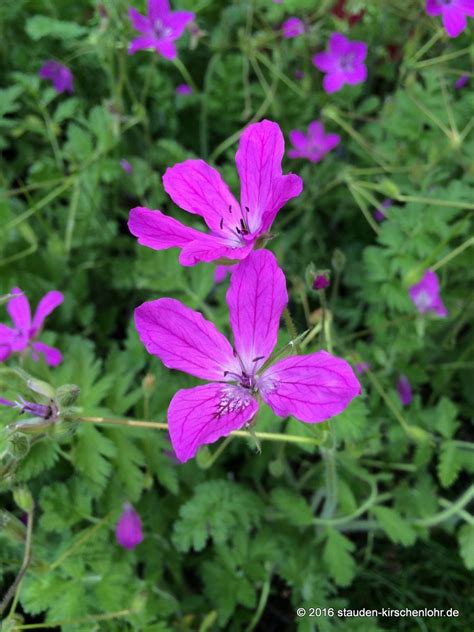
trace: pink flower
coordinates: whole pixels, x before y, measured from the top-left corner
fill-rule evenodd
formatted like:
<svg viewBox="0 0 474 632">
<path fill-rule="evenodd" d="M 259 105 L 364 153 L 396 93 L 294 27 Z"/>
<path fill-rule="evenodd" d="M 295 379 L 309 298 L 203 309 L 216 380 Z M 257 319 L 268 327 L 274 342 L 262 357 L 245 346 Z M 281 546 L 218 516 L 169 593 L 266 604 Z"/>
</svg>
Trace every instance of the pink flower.
<svg viewBox="0 0 474 632">
<path fill-rule="evenodd" d="M 333 133 L 326 134 L 322 123 L 318 121 L 314 121 L 309 124 L 307 136 L 301 130 L 294 130 L 290 132 L 289 138 L 294 148 L 288 151 L 288 156 L 292 158 L 305 158 L 309 160 L 313 163 L 319 162 L 324 156 L 327 153 L 336 147 L 340 142 L 340 136 Z"/>
<path fill-rule="evenodd" d="M 183 462 L 193 457 L 201 445 L 211 443 L 250 423 L 257 413 L 259 396 L 280 417 L 292 415 L 303 422 L 318 423 L 339 414 L 360 391 L 360 385 L 348 363 L 323 351 L 304 356 L 293 355 L 269 364 L 269 359 L 277 342 L 280 318 L 288 300 L 285 278 L 273 254 L 265 249 L 254 252 L 238 266 L 232 275 L 227 295 L 234 346 L 203 316 L 174 299 L 164 298 L 144 303 L 135 310 L 135 325 L 141 340 L 148 352 L 159 357 L 166 367 L 188 373 L 210 383 L 188 389 L 178 390 L 168 407 L 168 422 L 171 441 L 178 458 Z"/>
<path fill-rule="evenodd" d="M 397 389 L 400 400 L 403 406 L 406 406 L 410 404 L 412 400 L 412 389 L 409 381 L 407 377 L 403 375 L 401 375 L 397 384 Z"/>
<path fill-rule="evenodd" d="M 305 27 L 303 22 L 299 18 L 295 17 L 291 17 L 284 22 L 281 26 L 282 33 L 284 37 L 288 39 L 295 38 L 301 35 L 305 32 Z"/>
<path fill-rule="evenodd" d="M 36 340 L 46 317 L 63 302 L 64 298 L 62 293 L 55 291 L 49 292 L 41 299 L 32 320 L 30 306 L 28 300 L 19 288 L 15 288 L 10 292 L 15 296 L 7 303 L 7 310 L 13 322 L 13 329 L 0 323 L 0 361 L 4 361 L 13 353 L 31 349 L 33 361 L 39 360 L 39 354 L 43 354 L 46 363 L 51 366 L 57 366 L 62 360 L 62 355 L 59 350 Z"/>
<path fill-rule="evenodd" d="M 467 21 L 466 16 L 470 17 L 474 17 L 474 0 L 426 0 L 426 11 L 429 16 L 442 16 L 443 25 L 449 37 L 456 38 L 467 26 Z"/>
<path fill-rule="evenodd" d="M 138 514 L 130 504 L 126 503 L 124 505 L 122 514 L 116 526 L 115 534 L 117 542 L 125 549 L 132 549 L 134 548 L 143 541 L 142 525 L 140 517 Z"/>
<path fill-rule="evenodd" d="M 39 71 L 39 75 L 40 77 L 51 81 L 55 90 L 59 93 L 67 92 L 69 93 L 73 93 L 73 76 L 70 70 L 64 65 L 53 60 L 49 60 L 43 64 Z"/>
<path fill-rule="evenodd" d="M 326 275 L 322 274 L 316 276 L 313 283 L 313 289 L 316 290 L 320 290 L 329 287 L 330 283 L 329 279 Z"/>
<path fill-rule="evenodd" d="M 446 317 L 448 313 L 440 296 L 439 281 L 435 271 L 427 270 L 419 282 L 409 288 L 409 296 L 420 314 L 424 314 L 428 312 L 433 312 L 442 317 Z"/>
<path fill-rule="evenodd" d="M 223 282 L 227 277 L 229 275 L 235 270 L 238 264 L 233 265 L 217 265 L 214 274 L 214 283 L 219 284 Z"/>
<path fill-rule="evenodd" d="M 454 88 L 458 90 L 463 88 L 470 80 L 470 76 L 468 75 L 463 75 L 458 78 L 454 84 Z"/>
<path fill-rule="evenodd" d="M 326 74 L 323 80 L 323 87 L 327 94 L 333 93 L 338 91 L 346 84 L 354 85 L 365 81 L 367 77 L 367 69 L 364 62 L 367 54 L 367 46 L 364 42 L 358 41 L 350 41 L 343 35 L 339 33 L 333 33 L 330 38 L 327 51 L 315 55 L 312 60 L 314 65 L 320 70 Z"/>
<path fill-rule="evenodd" d="M 176 88 L 175 90 L 176 94 L 181 95 L 190 95 L 194 92 L 193 91 L 191 86 L 187 84 L 179 84 Z"/>
<path fill-rule="evenodd" d="M 133 171 L 133 167 L 129 161 L 125 159 L 123 159 L 120 161 L 120 165 L 122 169 L 122 170 L 129 174 L 131 174 Z"/>
<path fill-rule="evenodd" d="M 140 50 L 152 48 L 159 54 L 168 59 L 174 59 L 177 54 L 174 42 L 181 37 L 186 27 L 195 17 L 195 13 L 180 11 L 174 12 L 170 10 L 168 0 L 148 0 L 146 17 L 138 13 L 133 7 L 129 7 L 129 17 L 134 28 L 142 34 L 138 37 L 133 39 L 127 51 L 131 55 Z"/>
<path fill-rule="evenodd" d="M 379 222 L 383 221 L 386 217 L 385 213 L 384 211 L 388 208 L 389 208 L 393 205 L 393 201 L 392 200 L 387 198 L 382 202 L 381 207 L 377 208 L 374 212 L 373 214 L 375 219 Z"/>
<path fill-rule="evenodd" d="M 210 231 L 205 233 L 186 226 L 159 211 L 138 207 L 131 210 L 128 225 L 131 233 L 137 237 L 140 244 L 158 250 L 176 247 L 181 249 L 179 260 L 183 266 L 192 266 L 202 261 L 208 262 L 220 259 L 227 259 L 235 262 L 248 256 L 252 249 L 268 237 L 268 232 L 279 210 L 288 201 L 302 192 L 302 179 L 295 174 L 283 175 L 281 165 L 284 149 L 284 140 L 279 125 L 268 120 L 248 126 L 241 136 L 236 161 L 241 183 L 240 206 L 218 172 L 202 160 L 187 160 L 168 169 L 163 176 L 164 188 L 176 205 L 192 214 L 202 216 Z"/>
</svg>

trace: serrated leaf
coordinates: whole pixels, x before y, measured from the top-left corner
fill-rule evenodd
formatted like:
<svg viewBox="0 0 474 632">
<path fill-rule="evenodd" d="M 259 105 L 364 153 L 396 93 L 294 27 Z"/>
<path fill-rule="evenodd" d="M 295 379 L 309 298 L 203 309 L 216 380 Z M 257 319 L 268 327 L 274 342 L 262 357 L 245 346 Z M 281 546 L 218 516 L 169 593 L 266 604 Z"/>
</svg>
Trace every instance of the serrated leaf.
<svg viewBox="0 0 474 632">
<path fill-rule="evenodd" d="M 86 477 L 96 487 L 96 492 L 100 492 L 105 486 L 112 467 L 109 459 L 116 454 L 114 443 L 93 426 L 84 424 L 80 426 L 76 436 L 76 442 L 71 453 L 71 459 L 76 469 Z"/>
<path fill-rule="evenodd" d="M 326 542 L 323 551 L 323 559 L 331 576 L 338 586 L 349 586 L 354 577 L 356 568 L 355 562 L 351 553 L 355 548 L 354 544 L 346 537 L 339 532 L 333 529 L 328 529 Z"/>
<path fill-rule="evenodd" d="M 28 19 L 26 23 L 26 31 L 29 36 L 36 41 L 46 36 L 54 37 L 58 39 L 66 40 L 73 39 L 80 37 L 87 32 L 86 28 L 74 22 L 64 21 L 56 19 L 43 15 L 37 15 Z"/>
<path fill-rule="evenodd" d="M 460 553 L 466 567 L 470 570 L 474 570 L 474 525 L 469 524 L 465 524 L 458 530 L 458 538 Z"/>
<path fill-rule="evenodd" d="M 446 441 L 441 444 L 439 453 L 439 457 L 437 470 L 439 479 L 443 487 L 449 487 L 456 481 L 462 466 L 462 460 L 459 455 L 455 443 L 450 441 Z"/>
<path fill-rule="evenodd" d="M 399 513 L 393 509 L 386 507 L 374 507 L 372 511 L 381 526 L 392 542 L 401 544 L 404 546 L 411 546 L 416 541 L 416 532 L 407 521 L 403 519 Z"/>
<path fill-rule="evenodd" d="M 312 525 L 314 521 L 314 516 L 311 508 L 303 497 L 288 489 L 282 488 L 277 488 L 272 491 L 271 496 L 272 502 L 275 506 L 283 515 L 288 523 L 301 527 Z"/>
</svg>

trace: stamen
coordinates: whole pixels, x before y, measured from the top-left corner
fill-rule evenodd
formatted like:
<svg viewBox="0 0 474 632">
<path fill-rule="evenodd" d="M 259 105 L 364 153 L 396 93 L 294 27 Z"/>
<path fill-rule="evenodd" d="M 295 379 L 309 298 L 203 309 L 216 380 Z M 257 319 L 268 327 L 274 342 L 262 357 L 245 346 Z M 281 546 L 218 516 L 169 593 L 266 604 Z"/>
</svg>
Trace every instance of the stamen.
<svg viewBox="0 0 474 632">
<path fill-rule="evenodd" d="M 228 209 L 229 213 L 232 213 L 232 207 L 230 204 Z"/>
<path fill-rule="evenodd" d="M 253 362 L 257 362 L 257 361 L 262 359 L 266 356 L 259 356 L 255 358 L 251 361 Z"/>
<path fill-rule="evenodd" d="M 222 231 L 224 222 L 223 218 L 221 218 L 220 223 L 220 228 Z"/>
</svg>

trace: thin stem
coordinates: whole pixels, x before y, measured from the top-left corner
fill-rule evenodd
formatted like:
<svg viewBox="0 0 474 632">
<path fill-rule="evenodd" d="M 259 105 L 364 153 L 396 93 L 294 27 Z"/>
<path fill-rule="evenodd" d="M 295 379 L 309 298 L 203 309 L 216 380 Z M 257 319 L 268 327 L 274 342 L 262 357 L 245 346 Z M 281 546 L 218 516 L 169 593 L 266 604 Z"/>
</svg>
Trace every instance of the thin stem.
<svg viewBox="0 0 474 632">
<path fill-rule="evenodd" d="M 429 527 L 435 526 L 448 519 L 464 508 L 474 497 L 474 484 L 455 502 L 450 504 L 448 508 L 441 512 L 432 516 L 414 521 L 415 524 L 420 526 Z"/>
<path fill-rule="evenodd" d="M 181 74 L 184 79 L 192 88 L 195 93 L 199 94 L 200 91 L 193 79 L 191 75 L 182 61 L 177 57 L 172 61 Z"/>
<path fill-rule="evenodd" d="M 430 268 L 435 271 L 443 266 L 451 260 L 457 256 L 466 249 L 473 245 L 474 245 L 474 237 L 467 240 L 462 244 L 453 250 L 447 255 L 442 259 Z"/>
<path fill-rule="evenodd" d="M 224 440 L 215 451 L 209 458 L 205 463 L 200 463 L 200 468 L 204 470 L 209 469 L 218 459 L 226 449 L 230 443 L 234 438 L 233 434 L 227 436 Z"/>
<path fill-rule="evenodd" d="M 295 350 L 299 354 L 301 353 L 301 349 L 299 343 L 297 342 L 298 334 L 290 313 L 287 306 L 285 308 L 283 314 L 286 326 L 288 331 L 290 335 L 292 347 L 294 345 Z"/>
<path fill-rule="evenodd" d="M 1 603 L 0 604 L 0 615 L 2 615 L 13 597 L 14 601 L 8 617 L 9 618 L 14 614 L 19 595 L 20 585 L 30 563 L 32 555 L 32 537 L 34 510 L 34 503 L 27 515 L 27 526 L 23 561 L 19 572 L 13 583 L 8 590 Z"/>
<path fill-rule="evenodd" d="M 263 614 L 270 593 L 271 583 L 271 574 L 270 572 L 264 583 L 262 588 L 258 605 L 254 615 L 251 621 L 244 632 L 252 632 L 258 624 Z"/>
<path fill-rule="evenodd" d="M 257 432 L 252 432 L 252 436 L 248 431 L 232 431 L 231 436 L 242 438 L 249 439 L 253 436 L 262 441 L 270 441 L 301 444 L 320 445 L 320 440 L 309 437 L 279 433 Z M 119 425 L 137 427 L 151 428 L 161 430 L 168 430 L 168 423 L 123 419 L 118 419 L 99 417 L 81 417 L 76 420 L 80 422 L 90 423 Z"/>
<path fill-rule="evenodd" d="M 446 54 L 433 58 L 424 61 L 418 62 L 413 67 L 417 69 L 423 68 L 457 58 L 466 54 L 470 53 L 470 47 L 461 50 Z"/>
</svg>

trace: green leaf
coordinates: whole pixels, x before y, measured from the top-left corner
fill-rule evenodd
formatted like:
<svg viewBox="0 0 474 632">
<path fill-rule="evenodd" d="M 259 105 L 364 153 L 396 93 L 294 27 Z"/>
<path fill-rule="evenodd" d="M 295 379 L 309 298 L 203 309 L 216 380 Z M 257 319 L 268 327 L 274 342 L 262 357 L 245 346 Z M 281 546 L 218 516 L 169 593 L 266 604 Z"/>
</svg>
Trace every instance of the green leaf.
<svg viewBox="0 0 474 632">
<path fill-rule="evenodd" d="M 59 20 L 42 15 L 37 15 L 28 19 L 26 23 L 26 32 L 32 39 L 36 41 L 46 36 L 53 37 L 64 40 L 75 39 L 87 33 L 87 29 L 75 22 L 72 22 Z"/>
<path fill-rule="evenodd" d="M 372 511 L 381 526 L 392 542 L 401 544 L 404 546 L 409 546 L 413 545 L 416 539 L 416 532 L 402 516 L 395 510 L 387 507 L 374 507 Z"/>
<path fill-rule="evenodd" d="M 439 454 L 439 458 L 437 470 L 439 479 L 443 487 L 449 487 L 456 481 L 462 466 L 462 460 L 459 455 L 455 443 L 450 441 L 444 441 L 441 445 Z"/>
<path fill-rule="evenodd" d="M 355 575 L 356 567 L 352 554 L 355 548 L 354 544 L 346 537 L 339 532 L 333 529 L 328 529 L 327 533 L 327 537 L 323 552 L 323 560 L 336 584 L 340 586 L 346 586 L 350 585 Z"/>
<path fill-rule="evenodd" d="M 474 570 L 474 525 L 469 524 L 465 524 L 458 530 L 458 538 L 460 553 L 466 567 L 470 570 Z"/>
<path fill-rule="evenodd" d="M 314 521 L 314 516 L 310 506 L 303 497 L 288 489 L 282 488 L 277 488 L 272 490 L 271 497 L 272 501 L 275 506 L 283 515 L 287 522 L 299 527 L 310 526 Z"/>
<path fill-rule="evenodd" d="M 219 615 L 219 623 L 224 626 L 233 614 L 237 605 L 240 604 L 248 608 L 254 608 L 256 604 L 256 594 L 255 589 L 246 577 L 241 572 L 223 568 L 221 564 L 205 562 L 202 569 L 205 591 L 213 605 L 217 608 Z"/>
<path fill-rule="evenodd" d="M 71 459 L 76 469 L 86 477 L 94 486 L 98 494 L 105 486 L 112 467 L 109 459 L 117 453 L 113 442 L 92 425 L 84 424 L 80 426 L 76 436 L 76 442 L 71 453 Z"/>
<path fill-rule="evenodd" d="M 48 439 L 44 439 L 34 444 L 20 463 L 16 473 L 17 480 L 26 481 L 34 477 L 53 466 L 59 458 L 58 447 L 57 443 L 53 440 Z"/>
<path fill-rule="evenodd" d="M 438 404 L 435 411 L 435 429 L 446 439 L 451 439 L 460 424 L 456 419 L 457 418 L 458 408 L 452 401 L 445 397 L 443 397 Z"/>
</svg>

